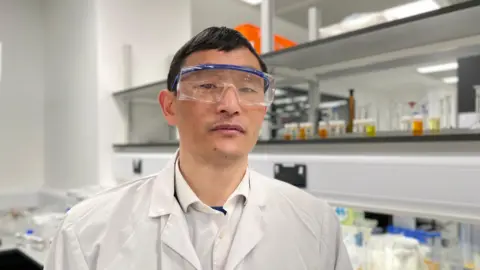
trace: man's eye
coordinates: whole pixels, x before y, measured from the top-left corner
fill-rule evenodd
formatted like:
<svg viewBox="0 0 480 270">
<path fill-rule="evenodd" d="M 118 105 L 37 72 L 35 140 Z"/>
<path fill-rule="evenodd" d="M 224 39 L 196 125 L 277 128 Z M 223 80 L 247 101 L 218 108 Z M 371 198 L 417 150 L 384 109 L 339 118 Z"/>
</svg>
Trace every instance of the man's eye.
<svg viewBox="0 0 480 270">
<path fill-rule="evenodd" d="M 254 93 L 258 92 L 254 89 L 246 87 L 242 88 L 238 90 L 245 93 Z"/>
<path fill-rule="evenodd" d="M 218 87 L 214 84 L 202 84 L 198 86 L 200 87 L 198 88 L 207 89 L 215 89 Z"/>
</svg>

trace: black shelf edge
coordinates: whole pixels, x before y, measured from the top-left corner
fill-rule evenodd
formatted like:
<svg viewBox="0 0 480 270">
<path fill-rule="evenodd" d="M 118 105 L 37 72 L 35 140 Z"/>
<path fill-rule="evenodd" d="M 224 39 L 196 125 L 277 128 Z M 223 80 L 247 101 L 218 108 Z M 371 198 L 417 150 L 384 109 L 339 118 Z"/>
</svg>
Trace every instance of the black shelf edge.
<svg viewBox="0 0 480 270">
<path fill-rule="evenodd" d="M 457 142 L 480 141 L 480 133 L 472 133 L 470 134 L 446 134 L 415 136 L 409 135 L 389 136 L 367 137 L 345 137 L 321 139 L 299 140 L 294 140 L 290 141 L 282 140 L 258 141 L 256 145 L 278 145 L 313 144 L 339 144 L 362 143 L 400 143 L 423 142 Z M 178 146 L 178 142 L 171 141 L 173 142 L 165 141 L 167 142 L 130 144 L 114 144 L 113 149 L 138 148 L 159 147 Z"/>
<path fill-rule="evenodd" d="M 313 41 L 302 43 L 295 46 L 276 51 L 269 52 L 261 55 L 262 58 L 266 59 L 280 55 L 324 44 L 337 41 L 338 40 L 346 39 L 368 33 L 393 27 L 425 19 L 431 18 L 437 16 L 459 11 L 478 6 L 480 6 L 480 0 L 472 0 L 467 2 L 456 4 L 449 6 L 441 8 L 437 10 L 432 11 L 401 19 L 372 26 L 348 32 L 338 35 L 322 39 L 318 39 Z"/>
</svg>

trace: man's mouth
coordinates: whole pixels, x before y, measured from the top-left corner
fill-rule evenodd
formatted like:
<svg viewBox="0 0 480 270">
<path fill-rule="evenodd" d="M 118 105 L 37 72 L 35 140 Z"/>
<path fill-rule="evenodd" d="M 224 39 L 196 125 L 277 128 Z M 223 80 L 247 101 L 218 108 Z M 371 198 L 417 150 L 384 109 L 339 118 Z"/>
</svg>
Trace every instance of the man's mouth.
<svg viewBox="0 0 480 270">
<path fill-rule="evenodd" d="M 236 133 L 236 132 L 244 134 L 245 132 L 244 128 L 242 126 L 233 124 L 219 124 L 221 125 L 217 125 L 212 128 L 212 131 L 220 131 L 228 133 Z"/>
</svg>

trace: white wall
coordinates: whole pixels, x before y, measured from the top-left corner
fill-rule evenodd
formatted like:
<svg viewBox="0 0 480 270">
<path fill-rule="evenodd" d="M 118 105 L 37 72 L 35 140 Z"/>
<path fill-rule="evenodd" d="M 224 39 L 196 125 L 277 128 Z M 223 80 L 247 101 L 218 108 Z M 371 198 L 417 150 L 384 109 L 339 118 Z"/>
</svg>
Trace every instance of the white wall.
<svg viewBox="0 0 480 270">
<path fill-rule="evenodd" d="M 57 0 L 47 0 L 46 38 L 47 42 L 46 59 L 45 123 L 46 185 L 52 188 L 69 188 L 96 183 L 98 179 L 98 142 L 97 133 L 98 123 L 96 47 L 97 43 L 95 9 L 94 0 L 71 1 Z"/>
<path fill-rule="evenodd" d="M 0 43 L 2 43 L 2 74 L 0 78 L 0 193 L 21 191 L 25 192 L 39 188 L 42 184 L 44 179 L 44 103 L 43 99 L 44 89 L 44 60 L 43 56 L 44 44 L 43 27 L 44 23 L 44 10 L 42 1 L 20 0 L 1 0 L 0 5 Z"/>
<path fill-rule="evenodd" d="M 42 187 L 64 189 L 87 185 L 112 182 L 112 144 L 124 138 L 124 125 L 122 117 L 111 96 L 112 92 L 123 88 L 121 48 L 123 44 L 131 44 L 133 48 L 133 85 L 139 85 L 164 79 L 167 73 L 171 55 L 191 36 L 190 1 L 163 1 L 145 0 L 139 1 L 119 0 L 48 0 L 42 1 L 20 0 L 1 0 L 0 5 L 0 42 L 3 48 L 2 79 L 0 86 L 0 189 L 7 192 L 18 189 L 25 191 Z"/>
<path fill-rule="evenodd" d="M 233 28 L 241 24 L 250 23 L 260 27 L 261 17 L 259 8 L 246 4 L 239 0 L 192 0 L 192 10 L 193 34 L 199 33 L 202 30 L 211 26 L 225 26 Z M 307 29 L 301 27 L 286 21 L 279 18 L 274 18 L 274 33 L 281 35 L 295 42 L 302 43 L 308 40 L 308 33 Z M 307 13 L 305 17 L 307 21 Z"/>
<path fill-rule="evenodd" d="M 132 47 L 132 81 L 133 87 L 165 79 L 168 73 L 171 57 L 191 36 L 191 13 L 190 0 L 170 1 L 139 0 L 135 1 L 127 0 L 97 0 L 98 20 L 98 99 L 99 113 L 98 117 L 99 159 L 100 168 L 99 172 L 100 182 L 107 184 L 113 180 L 112 169 L 112 144 L 126 142 L 126 120 L 123 116 L 121 110 L 112 98 L 112 92 L 124 89 L 124 70 L 122 58 L 122 48 L 126 43 Z M 159 105 L 133 106 L 134 117 L 139 117 L 143 119 L 148 132 L 152 132 L 161 138 L 165 132 L 167 138 L 170 131 L 163 117 Z M 157 120 L 153 124 L 144 119 L 153 119 Z"/>
</svg>

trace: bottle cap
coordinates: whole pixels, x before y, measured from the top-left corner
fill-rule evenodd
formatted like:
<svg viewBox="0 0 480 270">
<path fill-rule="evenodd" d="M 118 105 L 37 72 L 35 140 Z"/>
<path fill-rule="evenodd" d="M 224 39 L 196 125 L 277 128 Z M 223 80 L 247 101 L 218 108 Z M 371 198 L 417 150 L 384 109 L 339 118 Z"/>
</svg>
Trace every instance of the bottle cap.
<svg viewBox="0 0 480 270">
<path fill-rule="evenodd" d="M 32 229 L 28 229 L 26 232 L 27 235 L 32 235 L 34 232 L 34 230 Z"/>
</svg>

